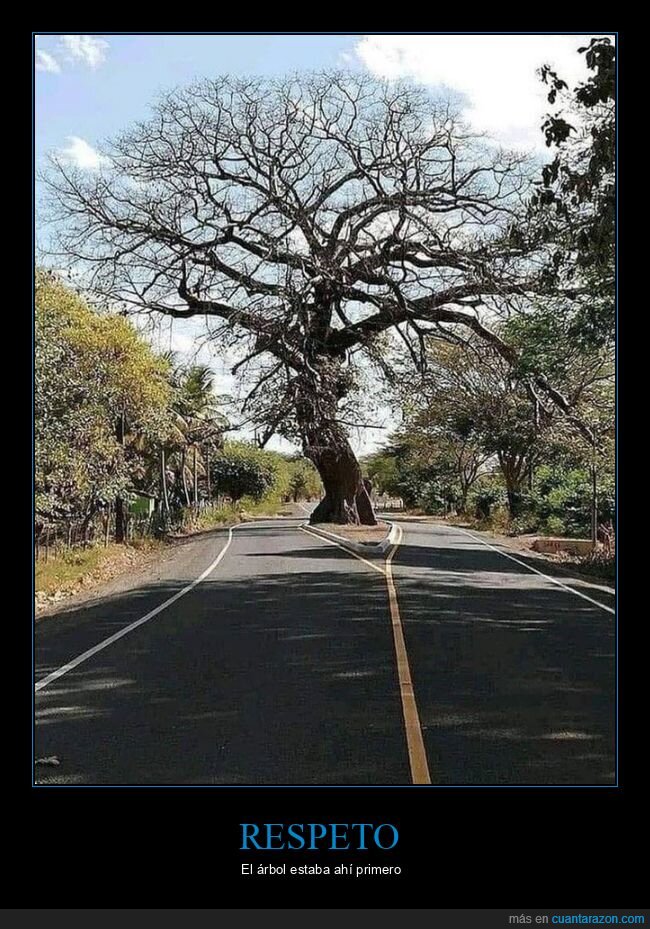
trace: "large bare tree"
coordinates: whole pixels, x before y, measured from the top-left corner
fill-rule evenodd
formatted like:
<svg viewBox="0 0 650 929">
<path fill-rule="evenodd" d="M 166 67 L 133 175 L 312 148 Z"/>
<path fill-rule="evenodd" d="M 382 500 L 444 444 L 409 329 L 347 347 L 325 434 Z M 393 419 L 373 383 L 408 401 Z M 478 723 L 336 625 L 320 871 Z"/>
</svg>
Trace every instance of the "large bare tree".
<svg viewBox="0 0 650 929">
<path fill-rule="evenodd" d="M 365 354 L 382 364 L 382 346 L 390 331 L 405 342 L 416 364 L 427 333 L 464 330 L 480 335 L 511 360 L 514 355 L 485 324 L 485 305 L 540 290 L 539 257 L 514 230 L 529 183 L 525 160 L 474 139 L 449 108 L 419 88 L 340 73 L 279 80 L 210 79 L 163 96 L 149 118 L 104 147 L 101 169 L 90 174 L 57 161 L 46 179 L 58 232 L 57 252 L 85 270 L 88 288 L 127 311 L 154 312 L 180 319 L 202 316 L 222 344 L 238 343 L 242 365 L 256 373 L 247 401 L 265 428 L 297 439 L 319 471 L 326 493 L 311 520 L 374 523 L 375 518 L 348 435 L 357 360 Z M 549 389 L 552 401 L 562 403 L 540 376 L 536 386 Z"/>
</svg>

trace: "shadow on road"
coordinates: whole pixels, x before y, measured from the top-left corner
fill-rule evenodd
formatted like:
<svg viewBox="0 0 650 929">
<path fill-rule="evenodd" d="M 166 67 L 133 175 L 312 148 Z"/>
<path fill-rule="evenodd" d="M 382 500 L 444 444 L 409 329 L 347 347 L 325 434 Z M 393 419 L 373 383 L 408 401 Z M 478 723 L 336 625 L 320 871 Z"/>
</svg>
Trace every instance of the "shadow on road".
<svg viewBox="0 0 650 929">
<path fill-rule="evenodd" d="M 56 768 L 36 767 L 39 783 L 155 784 L 408 784 L 410 780 L 388 616 L 381 577 L 330 572 L 263 576 L 238 580 L 207 580 L 162 613 L 44 689 L 36 700 L 36 756 L 58 756 L 62 764 Z M 69 660 L 73 641 L 77 654 L 126 625 L 176 591 L 178 584 L 146 588 L 64 615 L 65 628 L 56 631 L 57 618 L 50 618 L 37 641 L 37 679 Z M 83 642 L 76 621 L 82 620 Z"/>
<path fill-rule="evenodd" d="M 283 549 L 281 560 L 306 569 L 228 579 L 210 578 L 150 621 L 43 690 L 36 702 L 36 756 L 59 756 L 59 768 L 36 768 L 39 784 L 410 784 L 385 582 L 377 572 L 345 570 L 348 555 L 332 546 Z M 398 550 L 395 574 L 417 701 L 434 783 L 450 785 L 612 784 L 614 780 L 614 633 L 612 616 L 492 552 L 459 543 L 445 549 L 406 544 Z M 185 585 L 182 580 L 147 586 L 51 618 L 37 629 L 37 680 L 139 617 Z M 341 570 L 326 570 L 324 558 L 341 561 Z M 252 551 L 237 556 L 243 561 L 263 557 Z"/>
</svg>

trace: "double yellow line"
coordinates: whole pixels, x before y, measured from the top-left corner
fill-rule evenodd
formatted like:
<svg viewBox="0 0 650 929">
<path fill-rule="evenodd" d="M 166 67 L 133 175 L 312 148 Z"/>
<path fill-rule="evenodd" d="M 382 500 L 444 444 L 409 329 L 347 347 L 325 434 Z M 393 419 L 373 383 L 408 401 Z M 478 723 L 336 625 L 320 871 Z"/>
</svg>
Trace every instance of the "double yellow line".
<svg viewBox="0 0 650 929">
<path fill-rule="evenodd" d="M 385 577 L 386 581 L 398 676 L 401 701 L 412 782 L 416 785 L 428 785 L 432 783 L 427 759 L 408 657 L 392 568 L 393 558 L 402 540 L 403 532 L 401 527 L 397 526 L 397 540 L 389 552 L 382 567 L 358 554 L 343 544 L 331 539 L 327 539 L 303 526 L 302 530 L 321 540 L 337 546 L 380 573 Z"/>
</svg>

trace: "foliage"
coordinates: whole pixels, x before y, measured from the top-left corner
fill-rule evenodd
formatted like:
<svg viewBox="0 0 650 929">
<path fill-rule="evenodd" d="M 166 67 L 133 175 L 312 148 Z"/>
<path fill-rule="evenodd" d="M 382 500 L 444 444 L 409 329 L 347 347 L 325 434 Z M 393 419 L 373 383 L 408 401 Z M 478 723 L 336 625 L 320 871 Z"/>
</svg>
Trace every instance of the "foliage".
<svg viewBox="0 0 650 929">
<path fill-rule="evenodd" d="M 530 504 L 538 519 L 537 528 L 541 531 L 550 534 L 563 534 L 580 537 L 589 534 L 591 514 L 591 477 L 588 471 L 583 468 L 565 470 L 546 464 L 538 470 L 534 497 Z M 605 479 L 598 486 L 600 523 L 607 523 L 614 520 L 615 515 L 614 489 L 612 480 Z"/>
<path fill-rule="evenodd" d="M 288 474 L 288 492 L 291 498 L 295 502 L 302 500 L 310 500 L 316 498 L 320 495 L 322 487 L 318 473 L 311 462 L 303 458 L 295 458 L 285 463 Z"/>
<path fill-rule="evenodd" d="M 474 497 L 475 515 L 478 520 L 486 520 L 490 518 L 494 506 L 503 502 L 503 491 L 495 486 L 484 486 L 475 493 Z"/>
<path fill-rule="evenodd" d="M 374 519 L 347 434 L 359 420 L 360 359 L 368 358 L 388 374 L 391 360 L 381 349 L 388 342 L 404 341 L 416 367 L 425 333 L 472 332 L 508 358 L 512 352 L 479 320 L 474 308 L 500 306 L 510 298 L 549 293 L 548 282 L 538 272 L 540 243 L 530 237 L 515 244 L 510 231 L 525 222 L 524 202 L 532 184 L 527 156 L 487 145 L 471 133 L 449 103 L 412 84 L 380 82 L 367 75 L 330 73 L 268 80 L 222 76 L 166 93 L 151 116 L 106 145 L 99 173 L 82 173 L 59 161 L 45 180 L 59 237 L 57 251 L 87 275 L 89 286 L 104 299 L 132 308 L 181 318 L 204 317 L 224 347 L 237 344 L 243 356 L 235 368 L 251 377 L 244 405 L 268 438 L 275 430 L 299 443 L 320 472 L 329 503 L 319 515 Z"/>
<path fill-rule="evenodd" d="M 211 463 L 211 475 L 215 493 L 228 496 L 236 502 L 246 495 L 258 501 L 273 487 L 278 478 L 279 469 L 274 454 L 258 449 L 252 444 L 242 442 L 228 442 Z"/>
<path fill-rule="evenodd" d="M 615 49 L 610 38 L 593 38 L 588 47 L 579 49 L 591 75 L 571 92 L 565 82 L 546 65 L 541 71 L 541 78 L 550 88 L 547 98 L 551 104 L 565 102 L 565 109 L 547 118 L 543 126 L 547 146 L 556 146 L 557 154 L 543 169 L 537 192 L 531 201 L 530 216 L 542 238 L 552 244 L 547 275 L 552 279 L 569 283 L 575 289 L 576 299 L 571 315 L 571 336 L 586 345 L 603 345 L 611 341 L 614 327 L 615 227 L 616 198 L 615 179 L 615 145 L 616 135 L 615 112 Z"/>
<path fill-rule="evenodd" d="M 170 397 L 166 363 L 155 355 L 123 317 L 97 313 L 53 275 L 39 271 L 36 282 L 35 319 L 35 504 L 37 521 L 44 524 L 71 517 L 89 518 L 97 507 L 107 503 L 117 495 L 127 493 L 139 471 L 142 457 L 139 447 L 128 438 L 135 436 L 148 442 L 162 441 L 170 427 L 168 408 Z M 119 426 L 123 421 L 127 435 L 125 443 L 119 440 Z"/>
<path fill-rule="evenodd" d="M 275 432 L 301 444 L 305 458 L 293 461 L 246 443 L 222 443 L 227 424 L 217 409 L 209 368 L 167 366 L 142 347 L 137 364 L 115 356 L 112 345 L 138 338 L 122 319 L 94 314 L 99 322 L 69 325 L 64 339 L 48 316 L 40 319 L 39 511 L 87 511 L 134 485 L 163 490 L 166 511 L 199 504 L 219 493 L 236 501 L 312 497 L 324 486 L 319 519 L 374 520 L 348 433 L 363 422 L 376 391 L 364 379 L 369 369 L 390 383 L 404 423 L 384 448 L 363 463 L 375 487 L 431 512 L 476 511 L 492 518 L 500 496 L 506 498 L 515 530 L 584 532 L 593 468 L 605 514 L 613 468 L 614 103 L 615 51 L 609 39 L 594 39 L 583 53 L 590 77 L 572 91 L 550 67 L 541 69 L 551 106 L 562 105 L 543 125 L 546 141 L 557 152 L 535 183 L 527 159 L 482 145 L 450 108 L 413 85 L 378 82 L 366 76 L 331 74 L 284 80 L 218 78 L 165 94 L 152 117 L 108 144 L 97 174 L 55 164 L 48 180 L 63 256 L 87 274 L 88 287 L 110 304 L 182 318 L 204 317 L 224 349 L 237 346 L 247 422 L 259 425 L 262 446 Z M 127 435 L 116 438 L 115 412 L 119 411 Z M 48 386 L 41 372 L 53 369 L 57 375 Z"/>
<path fill-rule="evenodd" d="M 213 391 L 213 376 L 209 366 L 197 364 L 185 365 L 176 363 L 175 357 L 170 356 L 170 382 L 173 387 L 171 406 L 173 428 L 164 444 L 166 493 L 163 488 L 163 498 L 172 508 L 193 505 L 197 506 L 201 496 L 207 496 L 207 485 L 202 491 L 199 487 L 199 482 L 207 484 L 208 458 L 223 446 L 223 434 L 229 423 L 218 409 L 218 400 Z M 159 490 L 161 462 L 157 462 L 153 482 L 155 488 Z"/>
</svg>

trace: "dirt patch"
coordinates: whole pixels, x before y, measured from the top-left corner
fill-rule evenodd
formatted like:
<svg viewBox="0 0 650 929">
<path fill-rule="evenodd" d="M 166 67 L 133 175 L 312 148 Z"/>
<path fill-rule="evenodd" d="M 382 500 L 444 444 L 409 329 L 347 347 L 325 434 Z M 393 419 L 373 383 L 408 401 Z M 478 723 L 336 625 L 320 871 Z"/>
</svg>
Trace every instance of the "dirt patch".
<svg viewBox="0 0 650 929">
<path fill-rule="evenodd" d="M 195 543 L 199 543 L 231 525 L 250 520 L 241 513 L 239 518 L 230 519 L 228 523 L 207 528 L 190 530 L 182 534 L 167 536 L 165 540 L 151 540 L 135 545 L 119 545 L 113 543 L 106 548 L 99 546 L 71 554 L 64 558 L 53 558 L 46 564 L 39 562 L 36 567 L 35 617 L 37 621 L 101 598 L 157 580 L 167 563 Z M 255 515 L 250 521 L 263 518 Z"/>
<path fill-rule="evenodd" d="M 35 612 L 37 618 L 45 614 L 62 602 L 74 599 L 81 601 L 92 596 L 100 588 L 115 578 L 147 567 L 159 559 L 166 548 L 164 543 L 151 541 L 144 545 L 138 546 L 112 544 L 106 548 L 98 547 L 79 552 L 71 552 L 46 564 L 36 564 L 36 575 Z"/>
<path fill-rule="evenodd" d="M 325 523 L 326 524 L 314 524 L 315 528 L 337 535 L 350 541 L 364 543 L 371 543 L 379 544 L 384 540 L 390 531 L 390 526 L 383 522 L 378 522 L 377 526 L 365 526 Z"/>
</svg>

